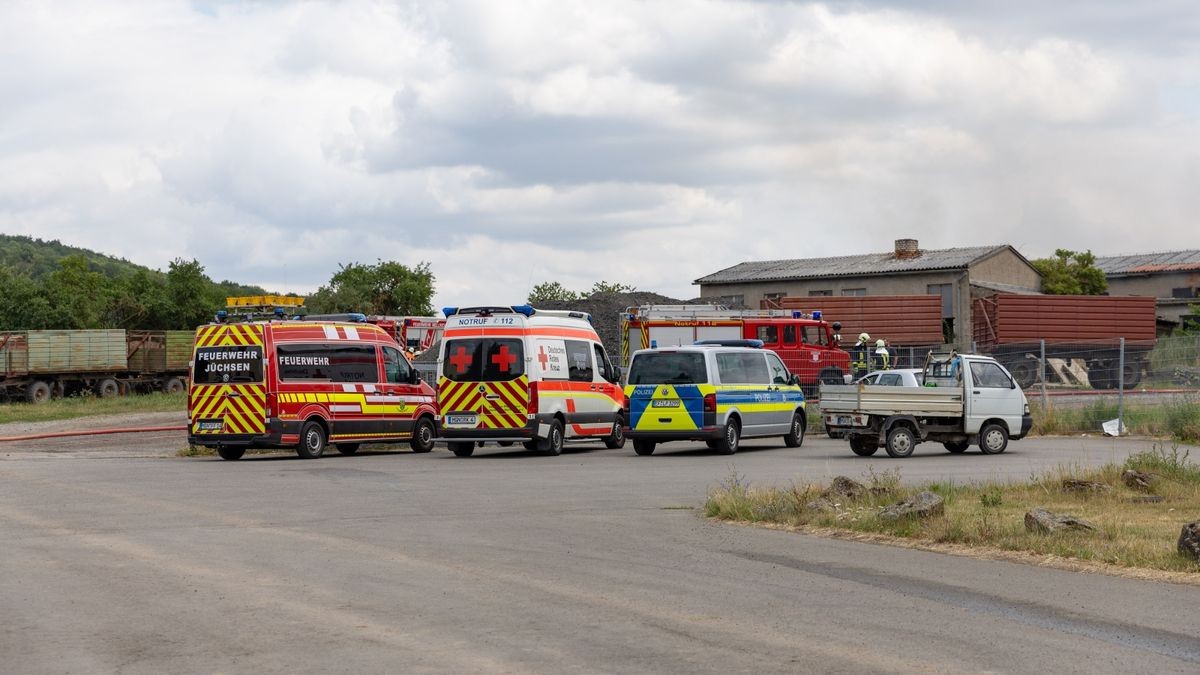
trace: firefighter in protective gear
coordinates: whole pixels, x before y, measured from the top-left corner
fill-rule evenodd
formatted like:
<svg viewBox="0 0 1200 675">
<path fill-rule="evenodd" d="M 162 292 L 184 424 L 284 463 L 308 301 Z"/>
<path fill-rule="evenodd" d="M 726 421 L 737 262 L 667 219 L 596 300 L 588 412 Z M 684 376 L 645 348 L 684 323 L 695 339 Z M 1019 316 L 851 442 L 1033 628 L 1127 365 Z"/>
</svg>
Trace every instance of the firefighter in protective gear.
<svg viewBox="0 0 1200 675">
<path fill-rule="evenodd" d="M 851 361 L 851 366 L 855 380 L 867 373 L 870 367 L 870 348 L 869 344 L 870 336 L 865 331 L 858 336 L 858 342 L 850 349 Z"/>
<path fill-rule="evenodd" d="M 874 361 L 874 368 L 877 370 L 886 370 L 891 368 L 891 356 L 884 339 L 878 339 L 875 344 Z"/>
</svg>

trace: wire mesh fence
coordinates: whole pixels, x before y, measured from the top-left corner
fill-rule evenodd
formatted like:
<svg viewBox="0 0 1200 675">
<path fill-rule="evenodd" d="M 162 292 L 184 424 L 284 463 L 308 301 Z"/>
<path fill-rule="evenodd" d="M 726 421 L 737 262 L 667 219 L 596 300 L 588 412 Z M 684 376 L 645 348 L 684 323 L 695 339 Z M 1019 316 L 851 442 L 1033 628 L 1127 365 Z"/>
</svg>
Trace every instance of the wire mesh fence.
<svg viewBox="0 0 1200 675">
<path fill-rule="evenodd" d="M 1035 430 L 1044 433 L 1125 433 L 1167 436 L 1186 441 L 1200 441 L 1200 334 L 1159 338 L 1153 343 L 1118 340 L 1082 345 L 1036 343 L 1016 346 L 997 346 L 990 354 L 1003 363 L 1024 390 L 1034 412 Z"/>
</svg>

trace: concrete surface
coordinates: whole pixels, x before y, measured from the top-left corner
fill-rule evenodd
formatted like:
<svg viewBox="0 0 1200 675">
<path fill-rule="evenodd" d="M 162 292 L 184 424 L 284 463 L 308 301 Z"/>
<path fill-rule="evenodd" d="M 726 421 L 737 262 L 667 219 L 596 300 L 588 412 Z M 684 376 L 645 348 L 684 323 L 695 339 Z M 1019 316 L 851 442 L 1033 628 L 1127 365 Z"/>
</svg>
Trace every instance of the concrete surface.
<svg viewBox="0 0 1200 675">
<path fill-rule="evenodd" d="M 1099 464 L 1149 446 L 1148 442 L 1094 438 L 1021 441 L 1001 456 L 951 455 L 929 444 L 908 460 L 853 457 L 842 442 L 813 437 L 797 450 L 749 447 L 732 457 L 717 456 L 693 444 L 677 444 L 650 458 L 581 445 L 556 458 L 486 447 L 470 459 L 396 452 L 304 461 L 285 454 L 228 462 L 213 458 L 146 458 L 130 436 L 127 457 L 110 448 L 89 455 L 87 438 L 72 452 L 47 453 L 0 447 L 0 672 L 876 672 L 1197 672 L 1200 668 L 1200 589 L 965 558 L 707 522 L 697 512 L 707 489 L 734 472 L 752 481 L 785 481 L 899 468 L 906 479 L 1014 477 L 1059 464 Z"/>
</svg>

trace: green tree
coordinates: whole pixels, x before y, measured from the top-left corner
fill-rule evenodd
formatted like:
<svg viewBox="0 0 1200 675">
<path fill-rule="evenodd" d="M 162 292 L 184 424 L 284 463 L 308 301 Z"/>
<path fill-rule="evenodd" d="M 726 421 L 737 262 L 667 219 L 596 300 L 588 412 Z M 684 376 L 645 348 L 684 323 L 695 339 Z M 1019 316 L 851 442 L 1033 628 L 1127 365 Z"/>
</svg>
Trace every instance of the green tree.
<svg viewBox="0 0 1200 675">
<path fill-rule="evenodd" d="M 1101 295 L 1107 290 L 1107 281 L 1103 271 L 1095 266 L 1095 257 L 1090 250 L 1083 252 L 1077 252 L 1065 249 L 1057 249 L 1053 257 L 1034 260 L 1033 265 L 1042 275 L 1042 291 L 1047 294 L 1064 295 Z"/>
<path fill-rule="evenodd" d="M 93 271 L 86 257 L 82 255 L 70 255 L 59 260 L 59 268 L 49 275 L 45 282 L 45 294 L 56 317 L 56 327 L 67 329 L 93 329 L 105 327 L 105 312 L 112 290 L 110 279 L 100 272 Z"/>
<path fill-rule="evenodd" d="M 55 314 L 43 287 L 32 280 L 26 275 L 14 273 L 4 267 L 0 268 L 0 330 L 33 330 L 57 327 Z"/>
<path fill-rule="evenodd" d="M 316 313 L 358 312 L 382 315 L 431 315 L 435 280 L 428 262 L 422 262 L 412 268 L 394 261 L 381 261 L 371 266 L 353 263 L 341 265 L 328 284 L 319 288 L 307 301 L 309 312 Z"/>
<path fill-rule="evenodd" d="M 188 261 L 178 257 L 169 264 L 164 292 L 166 302 L 165 319 L 169 329 L 184 330 L 192 329 L 211 320 L 217 308 L 224 305 L 223 300 L 218 298 L 211 280 L 205 275 L 203 266 L 195 259 Z"/>
<path fill-rule="evenodd" d="M 537 284 L 533 287 L 528 297 L 528 302 L 536 304 L 540 302 L 555 301 L 573 301 L 581 299 L 583 296 L 579 293 L 569 290 L 559 282 L 555 281 L 548 281 Z"/>
<path fill-rule="evenodd" d="M 589 292 L 588 290 L 587 297 L 599 293 L 627 293 L 636 291 L 636 286 L 616 282 L 598 281 L 593 286 Z"/>
</svg>

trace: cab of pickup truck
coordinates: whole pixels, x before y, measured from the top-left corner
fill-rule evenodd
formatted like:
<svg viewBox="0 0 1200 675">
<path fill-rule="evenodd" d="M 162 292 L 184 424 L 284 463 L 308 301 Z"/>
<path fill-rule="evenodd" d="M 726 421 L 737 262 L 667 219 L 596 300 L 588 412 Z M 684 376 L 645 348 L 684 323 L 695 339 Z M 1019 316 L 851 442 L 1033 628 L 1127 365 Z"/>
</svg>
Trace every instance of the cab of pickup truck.
<svg viewBox="0 0 1200 675">
<path fill-rule="evenodd" d="M 1026 397 L 1011 375 L 1001 364 L 989 357 L 967 356 L 962 358 L 961 373 L 964 379 L 964 429 L 969 434 L 979 434 L 990 420 L 1001 419 L 1006 423 L 1009 438 L 1018 439 L 1025 437 L 1032 425 Z M 980 437 L 981 444 L 986 444 L 989 439 Z"/>
</svg>

